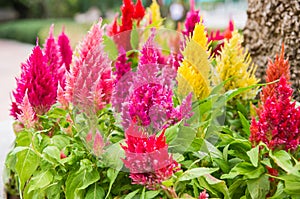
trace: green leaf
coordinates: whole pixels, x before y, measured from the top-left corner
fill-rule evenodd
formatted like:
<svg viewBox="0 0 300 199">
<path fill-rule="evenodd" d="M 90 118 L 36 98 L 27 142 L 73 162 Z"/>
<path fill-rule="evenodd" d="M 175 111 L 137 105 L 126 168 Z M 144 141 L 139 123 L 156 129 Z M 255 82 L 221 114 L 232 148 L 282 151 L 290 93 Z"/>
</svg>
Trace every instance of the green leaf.
<svg viewBox="0 0 300 199">
<path fill-rule="evenodd" d="M 139 39 L 139 35 L 137 29 L 132 29 L 131 32 L 130 38 L 130 42 L 132 49 L 138 49 Z"/>
<path fill-rule="evenodd" d="M 237 179 L 230 185 L 229 190 L 229 191 L 231 198 L 241 198 L 241 196 L 245 195 L 246 181 L 241 179 Z"/>
<path fill-rule="evenodd" d="M 151 199 L 156 197 L 160 192 L 161 191 L 147 191 L 145 194 L 145 198 L 147 199 Z"/>
<path fill-rule="evenodd" d="M 179 131 L 179 124 L 181 123 L 178 123 L 166 129 L 165 132 L 166 141 L 168 144 L 174 140 L 174 138 L 175 140 L 177 136 Z"/>
<path fill-rule="evenodd" d="M 132 192 L 127 195 L 126 196 L 124 199 L 131 199 L 141 190 L 139 189 L 136 190 Z"/>
<path fill-rule="evenodd" d="M 70 142 L 70 138 L 68 136 L 64 135 L 54 135 L 50 140 L 50 144 L 55 146 L 60 150 L 61 150 L 67 146 L 67 144 L 68 146 Z"/>
<path fill-rule="evenodd" d="M 45 188 L 47 186 L 51 183 L 53 179 L 53 177 L 52 173 L 48 170 L 44 171 L 41 171 L 34 175 L 31 180 L 30 187 L 28 190 L 28 192 L 30 192 L 34 190 L 41 189 Z"/>
<path fill-rule="evenodd" d="M 241 122 L 243 127 L 243 130 L 246 134 L 248 137 L 250 134 L 250 126 L 249 122 L 245 117 L 239 110 L 238 112 L 240 119 Z"/>
<path fill-rule="evenodd" d="M 105 192 L 103 188 L 96 183 L 95 183 L 91 185 L 90 185 L 87 190 L 87 192 L 85 198 L 86 199 L 103 199 L 105 196 Z"/>
<path fill-rule="evenodd" d="M 201 167 L 203 168 L 196 168 L 185 171 L 179 178 L 178 180 L 181 181 L 191 180 L 192 179 L 197 178 L 206 174 L 209 174 L 214 172 L 220 169 L 218 168 L 207 168 Z"/>
<path fill-rule="evenodd" d="M 171 153 L 184 153 L 187 149 L 192 143 L 196 135 L 196 131 L 190 127 L 186 126 L 180 126 L 179 129 L 177 137 L 169 143 L 169 149 Z"/>
<path fill-rule="evenodd" d="M 270 184 L 269 177 L 266 175 L 262 175 L 260 178 L 256 179 L 248 180 L 247 183 L 247 188 L 250 194 L 252 199 L 265 199 L 270 189 Z"/>
<path fill-rule="evenodd" d="M 269 154 L 272 159 L 273 159 L 276 164 L 288 173 L 292 173 L 296 171 L 295 170 L 291 161 L 291 155 L 285 151 L 283 150 L 279 150 L 281 151 L 278 151 L 273 154 L 273 153 L 271 150 Z"/>
<path fill-rule="evenodd" d="M 209 174 L 205 175 L 204 176 L 204 177 L 207 183 L 213 188 L 219 192 L 221 192 L 222 193 L 224 197 L 222 198 L 226 199 L 230 199 L 230 196 L 229 191 L 226 185 L 225 181 L 221 180 L 218 179 Z"/>
<path fill-rule="evenodd" d="M 19 132 L 16 137 L 16 146 L 29 146 L 31 144 L 32 138 L 32 133 L 31 133 L 27 131 L 21 131 L 23 132 Z"/>
<path fill-rule="evenodd" d="M 119 173 L 119 170 L 117 170 L 113 168 L 109 168 L 107 171 L 107 177 L 109 178 L 110 182 L 108 191 L 106 195 L 105 199 L 107 199 L 110 193 L 112 186 L 116 179 Z"/>
<path fill-rule="evenodd" d="M 116 45 L 114 41 L 109 37 L 105 35 L 103 37 L 104 50 L 107 54 L 111 60 L 116 60 L 118 56 L 118 50 Z"/>
<path fill-rule="evenodd" d="M 76 173 L 76 169 L 74 172 L 70 172 L 69 176 L 67 177 L 66 184 L 66 198 L 72 199 L 78 197 L 84 191 L 81 191 L 85 189 L 92 184 L 98 181 L 100 178 L 98 171 L 91 166 L 87 165 L 82 159 L 81 163 L 82 163 L 80 168 Z"/>
<path fill-rule="evenodd" d="M 271 197 L 268 199 L 278 199 L 287 198 L 287 194 L 285 193 L 284 192 L 284 185 L 282 181 L 280 181 L 279 183 L 278 181 L 277 188 L 275 194 Z"/>
<path fill-rule="evenodd" d="M 254 167 L 251 163 L 245 162 L 240 162 L 234 167 L 232 169 L 229 174 L 223 174 L 221 177 L 221 179 L 232 179 L 239 175 L 243 175 L 245 179 L 254 179 L 259 177 L 261 177 L 259 176 L 266 172 L 265 171 L 264 167 L 261 165 L 257 166 L 259 167 Z"/>
<path fill-rule="evenodd" d="M 36 153 L 31 150 L 33 149 L 27 148 L 23 148 L 23 149 L 19 151 L 16 153 L 17 159 L 15 167 L 16 172 L 19 178 L 20 184 L 20 190 L 22 190 L 27 181 L 32 175 L 36 170 L 39 164 L 40 159 L 39 158 L 36 154 Z"/>
<path fill-rule="evenodd" d="M 144 186 L 142 191 L 141 198 L 142 199 L 148 199 L 146 198 L 145 197 L 145 186 Z"/>
<path fill-rule="evenodd" d="M 47 146 L 43 151 L 43 157 L 48 161 L 51 163 L 56 164 L 60 159 L 60 150 L 55 146 Z"/>
<path fill-rule="evenodd" d="M 107 167 L 109 167 L 113 168 L 117 170 L 121 170 L 122 166 L 123 168 L 123 163 L 124 162 L 121 160 L 125 158 L 125 154 L 123 149 L 121 147 L 121 143 L 124 141 L 119 141 L 121 142 L 118 142 L 109 146 L 105 151 L 104 155 L 103 153 L 103 158 L 105 163 Z"/>
<path fill-rule="evenodd" d="M 250 160 L 253 165 L 253 166 L 257 167 L 258 166 L 259 146 L 255 146 L 257 147 L 251 149 L 251 150 L 247 152 L 248 157 L 249 155 Z"/>
<path fill-rule="evenodd" d="M 296 195 L 300 196 L 300 175 L 298 171 L 297 173 L 289 174 L 282 176 L 276 178 L 278 178 L 285 181 L 285 186 L 284 191 L 288 194 L 292 195 Z"/>
</svg>

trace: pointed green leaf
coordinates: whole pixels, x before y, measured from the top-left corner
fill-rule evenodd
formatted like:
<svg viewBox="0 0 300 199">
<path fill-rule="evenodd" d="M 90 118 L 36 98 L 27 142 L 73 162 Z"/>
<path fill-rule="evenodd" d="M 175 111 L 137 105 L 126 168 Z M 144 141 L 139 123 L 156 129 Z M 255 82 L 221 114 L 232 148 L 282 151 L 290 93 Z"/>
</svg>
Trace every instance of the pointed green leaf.
<svg viewBox="0 0 300 199">
<path fill-rule="evenodd" d="M 32 192 L 31 191 L 44 188 L 49 185 L 52 181 L 53 177 L 52 173 L 48 170 L 44 171 L 42 171 L 37 173 L 31 180 L 30 187 L 28 190 L 28 192 Z"/>
<path fill-rule="evenodd" d="M 247 152 L 248 157 L 249 155 L 250 160 L 253 165 L 253 166 L 257 167 L 258 166 L 259 146 L 255 146 L 257 147 L 251 149 L 251 150 Z"/>
<path fill-rule="evenodd" d="M 87 192 L 85 198 L 86 199 L 103 199 L 105 196 L 105 192 L 103 188 L 96 183 L 95 183 L 91 185 L 90 185 L 87 190 Z"/>
<path fill-rule="evenodd" d="M 105 35 L 103 37 L 104 50 L 107 54 L 111 60 L 116 60 L 118 56 L 118 50 L 116 45 L 114 41 L 109 37 Z"/>
<path fill-rule="evenodd" d="M 132 192 L 127 195 L 126 196 L 124 199 L 131 199 L 141 190 L 138 189 Z"/>
<path fill-rule="evenodd" d="M 185 171 L 179 178 L 179 181 L 183 181 L 190 180 L 196 178 L 197 178 L 206 174 L 209 174 L 214 172 L 220 169 L 218 168 L 207 168 L 203 167 L 201 168 L 196 168 L 189 170 Z"/>
<path fill-rule="evenodd" d="M 247 189 L 248 189 L 251 196 L 251 198 L 256 199 L 265 199 L 270 189 L 270 184 L 269 177 L 265 175 L 262 175 L 260 178 L 256 179 L 248 180 L 247 183 Z"/>
</svg>

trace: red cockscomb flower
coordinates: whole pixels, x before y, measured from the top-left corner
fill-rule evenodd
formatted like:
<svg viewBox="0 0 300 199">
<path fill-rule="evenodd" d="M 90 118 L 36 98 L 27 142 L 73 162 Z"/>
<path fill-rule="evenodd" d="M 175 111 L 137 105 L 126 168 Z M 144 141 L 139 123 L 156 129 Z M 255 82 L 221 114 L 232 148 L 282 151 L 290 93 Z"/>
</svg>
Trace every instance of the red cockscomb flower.
<svg viewBox="0 0 300 199">
<path fill-rule="evenodd" d="M 153 135 L 149 136 L 146 133 L 139 130 L 139 127 L 132 125 L 125 131 L 126 138 L 126 142 L 127 146 L 121 146 L 125 151 L 125 155 L 126 157 L 123 161 L 125 165 L 130 171 L 130 177 L 134 184 L 140 184 L 145 186 L 149 189 L 155 190 L 159 188 L 162 181 L 166 180 L 171 177 L 174 173 L 180 169 L 178 164 L 172 157 L 168 152 L 168 147 L 164 133 L 163 131 L 160 136 Z"/>
</svg>

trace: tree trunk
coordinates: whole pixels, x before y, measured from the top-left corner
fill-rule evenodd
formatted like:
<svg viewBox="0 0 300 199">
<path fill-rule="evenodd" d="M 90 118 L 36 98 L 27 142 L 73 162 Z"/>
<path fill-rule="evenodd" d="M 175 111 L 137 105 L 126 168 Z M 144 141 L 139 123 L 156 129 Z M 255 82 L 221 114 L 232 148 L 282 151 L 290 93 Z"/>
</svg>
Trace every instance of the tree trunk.
<svg viewBox="0 0 300 199">
<path fill-rule="evenodd" d="M 248 0 L 248 8 L 247 12 L 248 18 L 244 31 L 245 45 L 248 49 L 252 57 L 254 63 L 258 65 L 257 75 L 264 83 L 265 77 L 265 71 L 267 66 L 268 58 L 274 60 L 276 54 L 279 54 L 281 49 L 281 44 L 284 43 L 285 47 L 285 57 L 289 59 L 291 75 L 291 79 L 294 91 L 294 96 L 299 102 L 300 98 L 300 92 L 299 94 L 300 86 L 300 0 Z"/>
</svg>

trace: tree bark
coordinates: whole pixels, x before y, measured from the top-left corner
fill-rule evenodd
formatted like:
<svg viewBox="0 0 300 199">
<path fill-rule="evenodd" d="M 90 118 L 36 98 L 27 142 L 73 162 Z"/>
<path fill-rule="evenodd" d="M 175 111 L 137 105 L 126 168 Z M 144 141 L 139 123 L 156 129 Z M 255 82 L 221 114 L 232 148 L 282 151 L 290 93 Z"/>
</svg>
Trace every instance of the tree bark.
<svg viewBox="0 0 300 199">
<path fill-rule="evenodd" d="M 264 83 L 265 77 L 265 72 L 267 67 L 268 59 L 274 60 L 276 54 L 279 54 L 281 49 L 281 44 L 284 43 L 285 47 L 285 57 L 289 59 L 291 75 L 292 86 L 294 90 L 294 98 L 300 101 L 300 92 L 299 94 L 300 86 L 300 0 L 248 0 L 248 8 L 247 13 L 248 17 L 244 31 L 244 43 L 249 52 L 250 53 L 254 63 L 258 65 L 257 75 Z"/>
</svg>

